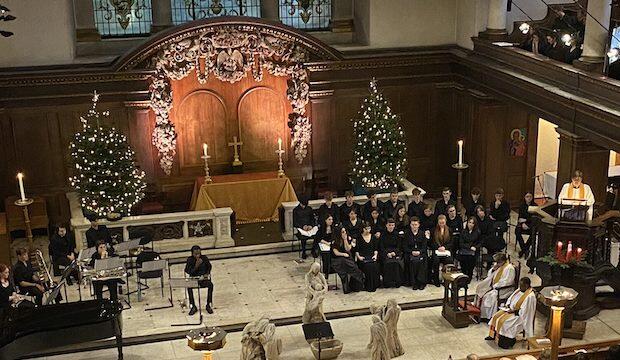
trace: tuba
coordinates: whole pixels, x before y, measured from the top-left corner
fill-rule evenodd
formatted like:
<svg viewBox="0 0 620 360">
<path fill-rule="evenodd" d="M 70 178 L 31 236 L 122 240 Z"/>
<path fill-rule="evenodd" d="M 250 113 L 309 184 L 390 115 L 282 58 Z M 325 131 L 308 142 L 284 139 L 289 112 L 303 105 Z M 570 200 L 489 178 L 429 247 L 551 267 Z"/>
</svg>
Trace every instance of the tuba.
<svg viewBox="0 0 620 360">
<path fill-rule="evenodd" d="M 38 277 L 48 289 L 52 289 L 55 285 L 47 264 L 40 249 L 30 252 L 30 261 L 32 266 Z"/>
</svg>

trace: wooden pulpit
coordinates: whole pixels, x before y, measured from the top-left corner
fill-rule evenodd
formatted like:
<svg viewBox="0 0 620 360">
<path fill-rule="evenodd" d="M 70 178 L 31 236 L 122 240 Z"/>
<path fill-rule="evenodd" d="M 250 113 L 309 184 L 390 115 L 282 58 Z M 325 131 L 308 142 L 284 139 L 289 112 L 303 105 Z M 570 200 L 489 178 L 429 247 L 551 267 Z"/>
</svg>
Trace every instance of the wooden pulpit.
<svg viewBox="0 0 620 360">
<path fill-rule="evenodd" d="M 447 266 L 443 269 L 442 274 L 444 289 L 444 294 L 442 310 L 442 316 L 455 328 L 460 328 L 467 327 L 471 322 L 467 308 L 467 295 L 468 285 L 470 280 L 468 276 L 457 270 L 452 266 Z M 459 301 L 459 297 L 460 289 L 464 289 L 463 301 Z"/>
</svg>

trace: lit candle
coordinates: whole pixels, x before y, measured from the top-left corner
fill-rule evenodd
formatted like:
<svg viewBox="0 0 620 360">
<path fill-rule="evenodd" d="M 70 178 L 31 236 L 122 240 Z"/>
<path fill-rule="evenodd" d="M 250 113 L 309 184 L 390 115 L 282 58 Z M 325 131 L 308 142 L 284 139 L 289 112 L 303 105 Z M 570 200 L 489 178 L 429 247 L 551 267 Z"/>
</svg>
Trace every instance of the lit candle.
<svg viewBox="0 0 620 360">
<path fill-rule="evenodd" d="M 570 259 L 572 255 L 572 243 L 570 240 L 568 243 L 566 257 L 566 258 L 567 263 Z"/>
<path fill-rule="evenodd" d="M 559 261 L 561 259 L 561 255 L 562 247 L 563 245 L 561 241 L 559 241 L 557 242 L 556 251 L 556 256 Z"/>
<path fill-rule="evenodd" d="M 203 143 L 203 152 L 205 159 L 208 155 L 208 145 L 205 143 Z"/>
<path fill-rule="evenodd" d="M 581 261 L 582 251 L 582 249 L 581 248 L 577 248 L 576 255 L 576 261 Z"/>
<path fill-rule="evenodd" d="M 458 143 L 458 164 L 461 165 L 463 164 L 463 140 L 459 140 Z"/>
<path fill-rule="evenodd" d="M 26 201 L 25 192 L 23 182 L 23 175 L 22 173 L 18 173 L 17 176 L 18 180 L 19 188 L 20 193 L 21 201 L 24 202 Z"/>
<path fill-rule="evenodd" d="M 278 138 L 278 150 L 281 151 L 282 149 L 282 139 L 280 138 Z"/>
</svg>

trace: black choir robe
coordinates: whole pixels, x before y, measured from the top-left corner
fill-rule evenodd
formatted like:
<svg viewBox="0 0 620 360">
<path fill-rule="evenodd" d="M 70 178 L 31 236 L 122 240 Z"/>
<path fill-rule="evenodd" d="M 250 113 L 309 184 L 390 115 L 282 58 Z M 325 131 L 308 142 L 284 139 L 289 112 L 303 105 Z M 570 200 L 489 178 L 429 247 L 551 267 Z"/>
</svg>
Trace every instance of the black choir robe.
<svg viewBox="0 0 620 360">
<path fill-rule="evenodd" d="M 389 199 L 383 203 L 383 215 L 386 220 L 390 218 L 395 218 L 396 216 L 395 212 L 399 204 L 404 206 L 404 201 L 400 200 L 398 200 L 395 204 L 390 201 L 392 200 Z"/>
<path fill-rule="evenodd" d="M 431 230 L 435 227 L 436 223 L 436 218 L 434 214 L 431 214 L 429 217 L 423 214 L 420 218 L 420 229 L 422 232 L 426 230 Z"/>
<path fill-rule="evenodd" d="M 387 229 L 382 232 L 379 241 L 379 254 L 382 266 L 383 282 L 383 287 L 400 287 L 403 281 L 402 276 L 404 268 L 402 241 L 396 230 L 389 232 Z M 396 253 L 392 258 L 388 257 L 388 253 Z"/>
<path fill-rule="evenodd" d="M 427 282 L 428 246 L 428 240 L 425 235 L 423 230 L 420 228 L 417 233 L 413 233 L 411 226 L 404 234 L 404 239 L 403 244 L 405 255 L 404 255 L 406 267 L 408 270 L 410 283 L 414 289 L 424 288 Z M 416 256 L 412 255 L 412 251 L 418 251 L 421 253 Z"/>
<path fill-rule="evenodd" d="M 456 206 L 456 202 L 455 201 L 451 199 L 446 203 L 443 198 L 436 202 L 434 212 L 434 216 L 437 217 L 442 214 L 446 216 L 448 215 L 447 209 L 449 205 L 453 205 Z"/>
<path fill-rule="evenodd" d="M 490 209 L 489 216 L 492 216 L 494 219 L 494 221 L 498 221 L 503 222 L 507 221 L 510 217 L 510 207 L 509 203 L 505 200 L 502 200 L 497 208 L 495 205 L 495 202 L 491 202 L 490 205 Z"/>
<path fill-rule="evenodd" d="M 358 216 L 356 223 L 352 224 L 348 217 L 348 215 L 346 219 L 342 222 L 342 226 L 346 229 L 348 233 L 351 238 L 358 239 L 361 234 L 363 229 L 362 224 L 363 220 L 361 220 Z"/>
<path fill-rule="evenodd" d="M 357 239 L 357 251 L 359 255 L 365 259 L 358 261 L 358 265 L 365 275 L 365 291 L 374 292 L 380 285 L 380 276 L 378 258 L 379 260 L 379 253 L 378 240 L 370 233 L 370 240 L 367 242 L 361 234 Z M 376 250 L 377 254 L 377 260 L 373 260 L 373 257 Z"/>
<path fill-rule="evenodd" d="M 425 205 L 423 201 L 421 201 L 417 203 L 413 201 L 409 204 L 408 208 L 407 213 L 409 217 L 415 217 L 413 216 L 420 218 L 423 214 L 424 207 Z"/>
<path fill-rule="evenodd" d="M 475 212 L 475 208 L 479 205 L 483 207 L 484 208 L 485 207 L 485 203 L 481 196 L 479 197 L 477 201 L 474 201 L 471 195 L 471 194 L 466 196 L 463 200 L 463 202 L 466 212 L 465 214 L 468 219 L 471 216 L 476 216 Z"/>
<path fill-rule="evenodd" d="M 354 209 L 358 216 L 358 218 L 360 218 L 362 214 L 361 213 L 361 208 L 358 203 L 353 202 L 351 206 L 347 205 L 347 203 L 345 202 L 339 206 L 340 217 L 340 222 L 342 223 L 349 218 L 349 214 L 352 208 L 353 209 Z"/>
<path fill-rule="evenodd" d="M 447 217 L 447 226 L 451 229 L 453 248 L 449 249 L 452 253 L 454 256 L 458 247 L 458 241 L 461 230 L 462 232 L 463 224 L 462 219 L 461 217 L 457 215 L 454 219 L 449 219 L 451 218 Z"/>
<path fill-rule="evenodd" d="M 369 199 L 364 205 L 362 211 L 362 215 L 364 220 L 369 221 L 371 218 L 371 214 L 374 209 L 378 210 L 380 218 L 381 216 L 382 218 L 382 213 L 383 207 L 382 209 L 382 204 L 378 199 L 375 207 Z"/>
<path fill-rule="evenodd" d="M 324 219 L 329 215 L 333 216 L 334 224 L 336 224 L 340 223 L 340 211 L 339 207 L 335 204 L 333 203 L 332 202 L 330 207 L 327 206 L 327 204 L 323 204 L 319 207 L 318 212 L 319 224 L 323 224 L 324 223 Z"/>
</svg>

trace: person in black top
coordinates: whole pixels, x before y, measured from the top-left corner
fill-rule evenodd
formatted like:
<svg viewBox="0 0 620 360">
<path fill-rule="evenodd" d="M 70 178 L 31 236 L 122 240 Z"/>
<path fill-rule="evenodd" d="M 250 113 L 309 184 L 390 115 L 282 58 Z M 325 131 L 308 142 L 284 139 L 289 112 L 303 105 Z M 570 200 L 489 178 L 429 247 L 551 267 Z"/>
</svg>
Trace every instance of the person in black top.
<svg viewBox="0 0 620 360">
<path fill-rule="evenodd" d="M 373 209 L 371 212 L 371 216 L 368 222 L 371 226 L 371 232 L 377 239 L 380 237 L 381 233 L 385 228 L 385 223 L 382 217 L 381 217 L 378 209 Z"/>
<path fill-rule="evenodd" d="M 428 243 L 431 237 L 429 230 L 422 230 L 420 226 L 420 221 L 416 216 L 410 219 L 410 227 L 405 231 L 403 245 L 405 256 L 405 261 L 409 274 L 409 279 L 413 289 L 415 290 L 419 289 L 421 290 L 425 288 L 427 282 L 428 254 Z"/>
<path fill-rule="evenodd" d="M 520 205 L 519 210 L 517 225 L 515 229 L 515 236 L 520 246 L 519 257 L 528 256 L 531 243 L 530 238 L 528 238 L 528 242 L 526 243 L 523 238 L 523 234 L 531 235 L 532 231 L 531 215 L 528 211 L 529 206 L 532 206 L 533 196 L 531 192 L 527 192 L 524 196 L 524 202 Z"/>
<path fill-rule="evenodd" d="M 399 204 L 404 206 L 404 201 L 398 199 L 399 195 L 397 189 L 392 189 L 390 193 L 390 197 L 387 201 L 383 203 L 383 214 L 385 221 L 389 218 L 396 218 L 396 212 Z"/>
<path fill-rule="evenodd" d="M 86 232 L 87 244 L 89 248 L 97 246 L 98 242 L 102 241 L 106 243 L 108 248 L 108 252 L 110 252 L 110 248 L 112 248 L 113 241 L 109 231 L 105 225 L 99 225 L 97 217 L 91 217 L 89 218 L 91 226 Z"/>
<path fill-rule="evenodd" d="M 508 230 L 508 226 L 507 222 L 510 217 L 510 206 L 508 202 L 504 199 L 504 191 L 502 188 L 498 188 L 495 193 L 495 198 L 494 202 L 490 204 L 490 208 L 489 217 L 494 223 L 495 235 L 498 237 L 503 238 L 503 234 Z"/>
<path fill-rule="evenodd" d="M 358 239 L 362 232 L 362 220 L 358 219 L 358 214 L 355 209 L 351 208 L 346 220 L 343 220 L 342 225 L 347 231 L 350 237 L 354 239 Z"/>
<path fill-rule="evenodd" d="M 359 205 L 354 200 L 354 193 L 351 191 L 345 191 L 345 203 L 341 204 L 339 208 L 340 212 L 339 219 L 341 224 L 342 223 L 349 218 L 349 212 L 353 209 L 359 217 L 361 214 L 361 209 Z"/>
<path fill-rule="evenodd" d="M 481 246 L 487 249 L 488 254 L 494 254 L 502 250 L 505 246 L 505 242 L 501 239 L 496 236 L 494 229 L 494 224 L 492 220 L 486 214 L 486 210 L 480 205 L 476 207 L 476 219 L 478 223 L 478 228 L 480 232 L 480 242 Z M 487 263 L 487 268 L 491 268 L 493 260 L 491 258 Z"/>
<path fill-rule="evenodd" d="M 473 270 L 475 266 L 477 256 L 481 247 L 480 238 L 480 233 L 476 218 L 472 216 L 468 218 L 466 228 L 461 231 L 459 239 L 459 260 L 460 260 L 463 273 L 469 277 L 471 282 L 473 276 Z"/>
<path fill-rule="evenodd" d="M 381 234 L 379 242 L 380 258 L 383 269 L 383 287 L 400 287 L 402 283 L 402 273 L 404 269 L 402 242 L 395 229 L 396 225 L 394 219 L 388 219 L 385 230 Z"/>
<path fill-rule="evenodd" d="M 450 189 L 451 188 L 445 187 L 442 190 L 442 199 L 438 200 L 435 205 L 434 214 L 436 218 L 440 215 L 446 215 L 447 217 L 447 209 L 449 205 L 456 205 L 455 201 L 450 197 L 452 197 L 452 193 Z"/>
<path fill-rule="evenodd" d="M 75 240 L 71 233 L 67 232 L 66 226 L 61 224 L 57 226 L 56 231 L 50 240 L 49 252 L 55 268 L 59 265 L 67 267 L 75 260 L 76 250 L 75 252 L 76 247 Z M 67 285 L 71 286 L 72 284 L 71 277 L 78 281 L 79 275 L 78 271 L 74 268 L 67 278 Z"/>
<path fill-rule="evenodd" d="M 318 210 L 318 216 L 319 224 L 323 222 L 328 215 L 331 215 L 333 218 L 334 224 L 340 224 L 340 212 L 338 206 L 333 203 L 333 194 L 331 191 L 327 191 L 324 196 L 325 203 L 320 206 Z"/>
<path fill-rule="evenodd" d="M 431 204 L 425 204 L 422 216 L 419 219 L 420 225 L 420 229 L 423 231 L 429 230 L 433 229 L 436 224 L 436 218 L 433 213 L 433 211 L 430 205 Z"/>
<path fill-rule="evenodd" d="M 12 306 L 23 307 L 35 307 L 32 303 L 23 299 L 21 295 L 17 294 L 15 287 L 10 278 L 10 270 L 8 266 L 4 264 L 0 264 L 0 316 L 5 311 Z"/>
<path fill-rule="evenodd" d="M 335 235 L 337 234 L 337 227 L 334 222 L 334 217 L 330 214 L 328 214 L 319 225 L 318 231 L 315 237 L 316 244 L 322 244 L 323 246 L 319 248 L 321 255 L 323 270 L 322 270 L 326 277 L 326 279 L 331 272 L 332 274 L 331 263 L 331 244 Z M 323 250 L 325 248 L 328 250 Z"/>
<path fill-rule="evenodd" d="M 370 190 L 367 194 L 368 201 L 364 204 L 362 212 L 363 219 L 366 221 L 369 221 L 373 210 L 377 210 L 381 215 L 382 210 L 382 206 L 381 202 L 377 199 L 377 195 L 374 191 Z"/>
<path fill-rule="evenodd" d="M 464 206 L 466 210 L 465 215 L 467 219 L 472 216 L 476 216 L 475 208 L 479 205 L 485 207 L 485 203 L 481 195 L 481 189 L 477 187 L 473 187 L 470 192 L 470 195 L 463 200 Z"/>
<path fill-rule="evenodd" d="M 461 230 L 462 232 L 463 222 L 461 216 L 458 216 L 455 205 L 448 205 L 448 214 L 446 220 L 447 226 L 451 229 L 452 237 L 452 242 L 453 248 L 449 249 L 452 253 L 454 255 L 458 249 L 458 241 Z"/>
<path fill-rule="evenodd" d="M 40 306 L 42 305 L 42 300 L 45 289 L 44 285 L 34 272 L 32 265 L 29 260 L 29 255 L 27 250 L 23 248 L 16 249 L 17 261 L 13 268 L 15 284 L 19 287 L 19 293 L 25 295 L 30 295 L 35 297 L 35 303 Z"/>
<path fill-rule="evenodd" d="M 359 267 L 363 272 L 365 276 L 365 291 L 374 292 L 380 285 L 380 276 L 378 260 L 378 241 L 371 232 L 371 225 L 365 222 L 363 225 L 363 231 L 357 240 L 357 247 L 356 258 Z"/>
<path fill-rule="evenodd" d="M 293 225 L 297 230 L 297 236 L 301 243 L 301 259 L 307 259 L 306 250 L 307 241 L 314 238 L 313 232 L 315 235 L 317 230 L 315 215 L 313 209 L 308 204 L 308 197 L 302 196 L 299 200 L 299 205 L 293 209 Z M 311 253 L 315 259 L 318 255 L 316 248 L 318 248 L 318 242 L 314 242 Z M 305 234 L 301 234 L 300 230 L 304 230 Z"/>
<path fill-rule="evenodd" d="M 339 235 L 335 237 L 332 246 L 332 267 L 341 279 L 343 287 L 343 292 L 346 294 L 352 291 L 359 291 L 364 285 L 364 274 L 358 267 L 354 260 L 355 249 L 356 245 L 356 240 L 351 238 L 347 232 L 346 228 L 342 227 L 340 231 Z"/>
<path fill-rule="evenodd" d="M 407 213 L 410 218 L 414 216 L 419 218 L 423 215 L 424 205 L 420 189 L 416 188 L 412 190 L 412 202 L 408 205 L 408 209 Z"/>
<path fill-rule="evenodd" d="M 399 204 L 395 212 L 395 217 L 393 218 L 396 224 L 396 232 L 398 233 L 403 232 L 409 227 L 410 223 L 410 219 L 406 212 L 405 206 L 403 204 Z"/>
<path fill-rule="evenodd" d="M 92 279 L 92 284 L 96 299 L 100 300 L 103 299 L 103 288 L 105 285 L 108 289 L 109 295 L 110 300 L 117 301 L 118 299 L 118 289 L 119 283 L 124 283 L 123 279 L 116 278 L 112 278 L 114 279 L 98 280 Z M 91 260 L 89 264 L 91 268 L 95 268 L 95 264 L 97 260 L 105 259 L 114 255 L 108 251 L 108 244 L 104 240 L 100 240 L 97 244 L 97 251 L 92 255 Z"/>
<path fill-rule="evenodd" d="M 208 287 L 206 310 L 209 314 L 213 314 L 213 309 L 212 307 L 214 286 L 212 282 L 211 272 L 212 266 L 207 256 L 201 254 L 201 247 L 195 244 L 191 249 L 192 255 L 187 258 L 184 272 L 191 277 L 202 277 L 199 281 L 199 287 L 201 288 Z M 191 308 L 188 315 L 194 315 L 197 311 L 194 300 L 194 296 L 193 289 L 189 288 L 188 291 L 188 297 Z"/>
<path fill-rule="evenodd" d="M 437 224 L 431 234 L 433 239 L 430 241 L 431 259 L 431 264 L 430 280 L 435 286 L 440 287 L 440 265 L 453 264 L 453 241 L 452 230 L 447 225 L 447 219 L 445 215 L 442 214 L 438 216 Z M 446 251 L 450 251 L 449 256 Z"/>
</svg>

